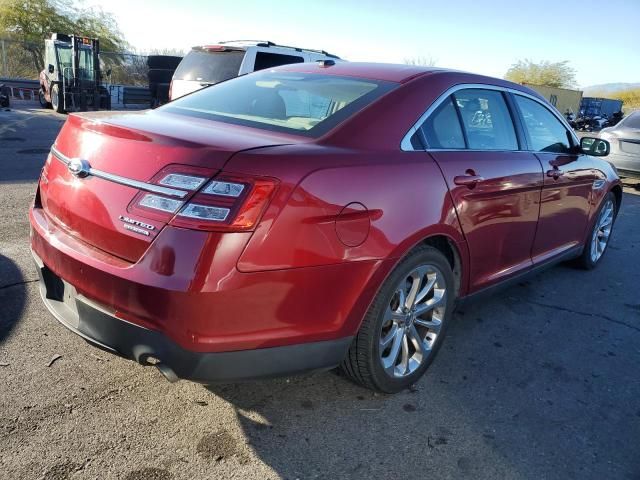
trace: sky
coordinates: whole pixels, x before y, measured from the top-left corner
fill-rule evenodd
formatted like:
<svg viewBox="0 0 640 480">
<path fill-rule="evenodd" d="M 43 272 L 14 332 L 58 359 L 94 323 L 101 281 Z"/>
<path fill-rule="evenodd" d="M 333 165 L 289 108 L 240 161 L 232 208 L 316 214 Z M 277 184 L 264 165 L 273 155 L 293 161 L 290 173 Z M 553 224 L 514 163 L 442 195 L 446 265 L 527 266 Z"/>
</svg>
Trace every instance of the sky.
<svg viewBox="0 0 640 480">
<path fill-rule="evenodd" d="M 437 66 L 469 71 L 502 78 L 511 64 L 521 59 L 557 61 L 569 60 L 576 73 L 576 80 L 579 87 L 612 82 L 640 82 L 640 0 L 512 0 L 391 0 L 385 1 L 315 0 L 208 0 L 77 0 L 80 6 L 97 6 L 114 15 L 128 42 L 138 50 L 173 48 L 188 50 L 193 46 L 237 39 L 269 40 L 280 44 L 325 50 L 351 61 L 403 63 L 405 58 L 422 57 L 435 59 Z"/>
</svg>

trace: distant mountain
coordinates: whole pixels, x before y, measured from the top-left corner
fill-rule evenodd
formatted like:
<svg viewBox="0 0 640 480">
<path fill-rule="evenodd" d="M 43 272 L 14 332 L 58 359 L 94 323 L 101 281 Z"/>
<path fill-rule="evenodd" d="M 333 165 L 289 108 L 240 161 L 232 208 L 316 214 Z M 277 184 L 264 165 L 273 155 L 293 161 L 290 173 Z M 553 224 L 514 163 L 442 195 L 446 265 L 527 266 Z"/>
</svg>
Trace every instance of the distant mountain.
<svg viewBox="0 0 640 480">
<path fill-rule="evenodd" d="M 585 87 L 583 89 L 583 95 L 587 96 L 595 94 L 612 94 L 624 90 L 632 89 L 636 88 L 640 88 L 640 83 L 607 83 L 605 84 L 596 85 Z"/>
</svg>

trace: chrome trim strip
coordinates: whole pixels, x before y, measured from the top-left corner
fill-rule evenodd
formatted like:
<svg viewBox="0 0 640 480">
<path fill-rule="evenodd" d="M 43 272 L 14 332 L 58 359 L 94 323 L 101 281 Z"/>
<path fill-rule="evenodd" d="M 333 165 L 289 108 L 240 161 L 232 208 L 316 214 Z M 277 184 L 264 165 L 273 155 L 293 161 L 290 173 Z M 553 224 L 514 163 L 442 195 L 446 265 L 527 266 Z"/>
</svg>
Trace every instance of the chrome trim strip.
<svg viewBox="0 0 640 480">
<path fill-rule="evenodd" d="M 428 148 L 424 150 L 418 149 L 414 149 L 411 143 L 411 138 L 426 119 L 435 109 L 452 94 L 459 90 L 468 89 L 476 89 L 495 90 L 520 95 L 535 101 L 548 110 L 557 118 L 558 118 L 565 127 L 571 134 L 576 146 L 580 143 L 577 136 L 564 117 L 558 112 L 551 108 L 538 98 L 525 92 L 516 89 L 488 84 L 459 84 L 449 88 L 435 100 L 413 125 L 403 138 L 400 145 L 401 151 L 432 151 L 453 150 L 457 151 L 462 150 L 467 151 L 467 149 L 444 149 Z M 533 150 L 525 150 L 530 153 Z M 516 151 L 524 151 L 522 150 L 513 150 Z"/>
<path fill-rule="evenodd" d="M 182 199 L 188 195 L 188 192 L 180 190 L 148 183 L 109 173 L 90 167 L 89 170 L 89 175 L 126 186 L 149 192 L 161 194 Z M 55 146 L 51 146 L 51 152 L 59 161 L 68 166 L 72 159 L 61 153 Z"/>
</svg>

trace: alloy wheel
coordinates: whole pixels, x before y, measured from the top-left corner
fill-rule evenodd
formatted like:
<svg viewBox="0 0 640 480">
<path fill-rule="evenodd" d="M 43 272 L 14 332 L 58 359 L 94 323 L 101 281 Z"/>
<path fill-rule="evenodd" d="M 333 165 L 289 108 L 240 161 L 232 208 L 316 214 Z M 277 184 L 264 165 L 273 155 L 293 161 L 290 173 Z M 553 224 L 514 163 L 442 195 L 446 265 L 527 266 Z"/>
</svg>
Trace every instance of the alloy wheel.
<svg viewBox="0 0 640 480">
<path fill-rule="evenodd" d="M 591 260 L 594 264 L 600 259 L 606 248 L 609 240 L 613 224 L 615 209 L 613 201 L 609 198 L 601 209 L 593 231 L 591 242 Z"/>
<path fill-rule="evenodd" d="M 396 287 L 386 307 L 379 338 L 379 355 L 381 363 L 386 373 L 393 378 L 401 378 L 412 374 L 425 362 L 432 352 L 434 344 L 441 330 L 446 311 L 446 285 L 444 276 L 438 268 L 432 265 L 421 265 L 410 272 Z"/>
</svg>

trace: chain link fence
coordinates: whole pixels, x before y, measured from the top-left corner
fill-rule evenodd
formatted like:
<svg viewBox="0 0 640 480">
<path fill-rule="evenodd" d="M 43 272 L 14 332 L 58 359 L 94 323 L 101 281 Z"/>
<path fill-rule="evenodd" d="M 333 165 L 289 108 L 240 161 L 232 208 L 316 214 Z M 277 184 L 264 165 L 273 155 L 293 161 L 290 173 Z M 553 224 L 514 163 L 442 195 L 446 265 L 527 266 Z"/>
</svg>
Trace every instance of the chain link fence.
<svg viewBox="0 0 640 480">
<path fill-rule="evenodd" d="M 41 71 L 45 68 L 44 61 L 44 40 L 40 43 L 24 42 L 6 38 L 0 38 L 0 77 L 37 80 Z M 125 52 L 101 52 L 100 59 L 102 74 L 104 83 L 122 85 L 144 86 L 148 85 L 147 72 L 148 74 L 147 56 Z"/>
</svg>

